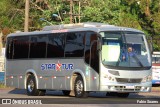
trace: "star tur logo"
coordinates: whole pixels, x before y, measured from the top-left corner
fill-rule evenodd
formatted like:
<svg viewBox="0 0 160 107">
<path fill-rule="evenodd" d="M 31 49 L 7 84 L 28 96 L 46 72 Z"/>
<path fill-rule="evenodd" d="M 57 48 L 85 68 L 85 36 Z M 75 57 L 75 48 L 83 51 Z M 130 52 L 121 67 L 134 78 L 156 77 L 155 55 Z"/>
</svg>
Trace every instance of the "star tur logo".
<svg viewBox="0 0 160 107">
<path fill-rule="evenodd" d="M 59 71 L 68 70 L 72 70 L 74 66 L 74 64 L 70 63 L 60 63 L 60 61 L 56 62 L 58 63 L 45 63 L 41 64 L 41 70 L 43 71 L 52 70 Z"/>
</svg>

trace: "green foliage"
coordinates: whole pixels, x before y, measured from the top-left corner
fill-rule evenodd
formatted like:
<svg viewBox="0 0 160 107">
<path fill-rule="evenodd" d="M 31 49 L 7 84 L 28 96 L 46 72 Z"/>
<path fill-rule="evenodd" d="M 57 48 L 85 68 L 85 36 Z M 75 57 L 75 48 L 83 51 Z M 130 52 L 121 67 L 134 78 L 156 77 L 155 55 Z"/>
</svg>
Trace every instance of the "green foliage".
<svg viewBox="0 0 160 107">
<path fill-rule="evenodd" d="M 1 82 L 0 83 L 0 88 L 6 88 L 5 84 Z"/>
<path fill-rule="evenodd" d="M 153 37 L 154 41 L 153 45 L 155 50 L 160 50 L 160 43 L 158 42 L 160 34 L 160 0 L 80 0 L 81 2 L 80 15 L 81 13 L 81 22 L 99 22 L 117 25 L 120 26 L 136 28 L 137 29 L 142 30 L 148 35 Z M 44 18 L 51 23 L 56 24 L 67 23 L 65 24 L 70 23 L 70 2 L 66 0 L 67 1 L 61 0 L 30 0 L 30 17 L 29 21 L 30 31 L 37 30 L 38 30 L 47 25 L 49 25 L 49 23 L 40 20 L 40 18 Z M 24 18 L 25 0 L 1 0 L 0 5 L 0 28 L 1 32 L 4 28 L 9 28 L 11 32 L 12 31 L 20 30 L 23 31 L 24 27 Z M 73 5 L 73 13 L 75 14 L 79 14 L 79 9 L 78 2 L 74 2 Z M 60 17 L 56 18 L 51 18 L 52 14 L 56 14 Z M 74 22 L 78 22 L 78 17 L 73 17 L 74 21 Z"/>
<path fill-rule="evenodd" d="M 0 10 L 0 14 L 3 14 L 4 11 L 7 11 L 7 6 L 6 6 L 8 2 L 6 0 L 2 0 L 0 3 L 0 8 L 1 6 Z"/>
<path fill-rule="evenodd" d="M 119 13 L 120 12 L 119 9 L 119 2 L 118 2 L 119 0 L 93 0 L 93 3 L 88 6 L 87 6 L 84 8 L 82 13 L 84 14 L 81 14 L 85 17 L 82 18 L 83 23 L 84 22 L 88 21 L 93 22 L 99 22 L 113 24 L 117 25 Z"/>
</svg>

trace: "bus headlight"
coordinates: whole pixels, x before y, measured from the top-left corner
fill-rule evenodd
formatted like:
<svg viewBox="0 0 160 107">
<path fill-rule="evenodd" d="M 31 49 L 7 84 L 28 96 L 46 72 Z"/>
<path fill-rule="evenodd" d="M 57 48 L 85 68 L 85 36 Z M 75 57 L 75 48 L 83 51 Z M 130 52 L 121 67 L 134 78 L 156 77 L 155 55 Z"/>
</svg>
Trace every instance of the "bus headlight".
<svg viewBox="0 0 160 107">
<path fill-rule="evenodd" d="M 150 75 L 145 77 L 144 77 L 142 81 L 143 82 L 147 82 L 152 80 L 152 76 Z"/>
<path fill-rule="evenodd" d="M 145 76 L 142 81 L 142 82 L 146 82 L 147 80 L 147 78 Z"/>
<path fill-rule="evenodd" d="M 111 76 L 105 75 L 104 78 L 108 79 L 110 81 L 114 81 L 115 79 L 115 78 Z"/>
<path fill-rule="evenodd" d="M 110 76 L 107 78 L 110 80 L 113 78 Z"/>
</svg>

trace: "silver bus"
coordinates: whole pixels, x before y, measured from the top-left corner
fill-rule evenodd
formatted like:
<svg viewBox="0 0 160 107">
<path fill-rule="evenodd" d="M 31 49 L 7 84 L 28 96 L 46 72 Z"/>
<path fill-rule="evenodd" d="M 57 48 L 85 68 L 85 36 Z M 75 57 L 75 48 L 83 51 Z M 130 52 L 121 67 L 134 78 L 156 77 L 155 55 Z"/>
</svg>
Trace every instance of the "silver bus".
<svg viewBox="0 0 160 107">
<path fill-rule="evenodd" d="M 45 95 L 46 90 L 61 90 L 66 95 L 73 95 L 76 97 L 87 97 L 89 92 L 106 92 L 109 94 L 116 93 L 117 96 L 122 97 L 128 97 L 129 93 L 150 92 L 152 84 L 152 79 L 151 81 L 152 73 L 152 64 L 151 57 L 145 34 L 141 31 L 135 29 L 129 28 L 121 27 L 99 23 L 82 23 L 78 24 L 71 24 L 50 26 L 44 27 L 43 31 L 27 32 L 22 32 L 10 34 L 7 36 L 6 51 L 6 85 L 8 86 L 26 89 L 28 95 Z"/>
</svg>

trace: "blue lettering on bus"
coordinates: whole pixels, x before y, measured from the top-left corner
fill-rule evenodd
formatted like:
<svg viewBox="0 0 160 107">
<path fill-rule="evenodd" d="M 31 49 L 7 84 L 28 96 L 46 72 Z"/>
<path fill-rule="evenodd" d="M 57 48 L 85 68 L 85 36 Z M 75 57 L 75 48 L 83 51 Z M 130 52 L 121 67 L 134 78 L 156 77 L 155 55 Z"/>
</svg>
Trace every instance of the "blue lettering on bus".
<svg viewBox="0 0 160 107">
<path fill-rule="evenodd" d="M 41 69 L 42 71 L 47 70 L 54 70 L 58 71 L 65 70 L 72 70 L 74 66 L 72 63 L 61 63 L 63 64 L 59 63 L 59 60 L 57 64 L 53 63 L 51 63 L 41 64 Z"/>
<path fill-rule="evenodd" d="M 41 66 L 41 70 L 51 70 L 55 69 L 55 64 L 42 64 Z"/>
<path fill-rule="evenodd" d="M 65 70 L 72 70 L 73 68 L 73 64 L 62 64 L 62 69 Z"/>
</svg>

